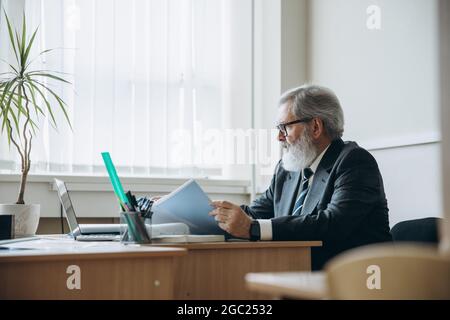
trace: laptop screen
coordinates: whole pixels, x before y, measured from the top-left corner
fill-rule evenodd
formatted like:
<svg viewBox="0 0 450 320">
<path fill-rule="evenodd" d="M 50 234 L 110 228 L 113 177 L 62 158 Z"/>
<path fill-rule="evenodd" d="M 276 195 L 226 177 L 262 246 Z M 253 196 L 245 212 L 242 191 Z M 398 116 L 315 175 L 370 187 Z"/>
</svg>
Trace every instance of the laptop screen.
<svg viewBox="0 0 450 320">
<path fill-rule="evenodd" d="M 56 186 L 58 190 L 58 195 L 62 206 L 65 212 L 66 216 L 69 226 L 70 230 L 73 234 L 78 231 L 78 224 L 74 209 L 65 184 L 62 180 L 54 179 Z"/>
</svg>

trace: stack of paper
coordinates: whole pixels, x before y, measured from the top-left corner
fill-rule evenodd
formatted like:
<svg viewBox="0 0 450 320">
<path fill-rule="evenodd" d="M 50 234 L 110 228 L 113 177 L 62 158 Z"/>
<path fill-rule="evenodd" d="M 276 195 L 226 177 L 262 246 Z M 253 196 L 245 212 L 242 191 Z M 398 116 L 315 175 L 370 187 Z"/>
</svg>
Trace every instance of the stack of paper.
<svg viewBox="0 0 450 320">
<path fill-rule="evenodd" d="M 211 201 L 206 194 L 197 183 L 197 182 L 191 179 L 168 195 L 163 197 L 154 204 L 152 208 L 153 213 L 152 222 L 158 224 L 162 223 L 181 222 L 188 225 L 191 234 L 202 235 L 222 235 L 227 234 L 218 225 L 214 218 L 208 214 L 214 208 L 210 205 Z"/>
<path fill-rule="evenodd" d="M 197 243 L 218 242 L 222 242 L 226 241 L 224 235 L 168 235 L 166 236 L 161 236 L 153 237 L 152 239 L 152 243 Z"/>
</svg>

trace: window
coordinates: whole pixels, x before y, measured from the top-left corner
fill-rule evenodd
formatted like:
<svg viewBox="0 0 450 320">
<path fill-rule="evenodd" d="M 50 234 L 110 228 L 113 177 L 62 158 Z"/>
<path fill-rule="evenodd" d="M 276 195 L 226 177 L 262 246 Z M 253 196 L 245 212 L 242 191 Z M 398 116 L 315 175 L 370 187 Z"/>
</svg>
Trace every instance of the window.
<svg viewBox="0 0 450 320">
<path fill-rule="evenodd" d="M 251 16 L 251 0 L 101 0 L 25 0 L 25 9 L 29 29 L 40 25 L 38 50 L 58 48 L 36 60 L 34 68 L 63 71 L 74 86 L 57 86 L 53 89 L 63 96 L 69 108 L 73 131 L 64 122 L 63 115 L 59 114 L 57 132 L 46 118 L 40 119 L 40 129 L 32 150 L 32 173 L 96 174 L 104 171 L 100 152 L 109 150 L 120 173 L 130 175 L 153 176 L 224 176 L 223 164 L 203 156 L 205 149 L 203 133 L 209 129 L 223 130 L 230 126 L 229 118 L 237 115 L 232 111 L 235 99 L 239 99 L 239 109 L 250 112 L 251 106 Z M 10 152 L 5 137 L 0 137 L 0 170 L 19 170 L 20 162 L 12 147 Z M 6 1 L 9 10 L 15 1 Z M 21 19 L 14 19 L 15 26 L 19 26 Z M 5 28 L 3 18 L 1 28 Z"/>
</svg>

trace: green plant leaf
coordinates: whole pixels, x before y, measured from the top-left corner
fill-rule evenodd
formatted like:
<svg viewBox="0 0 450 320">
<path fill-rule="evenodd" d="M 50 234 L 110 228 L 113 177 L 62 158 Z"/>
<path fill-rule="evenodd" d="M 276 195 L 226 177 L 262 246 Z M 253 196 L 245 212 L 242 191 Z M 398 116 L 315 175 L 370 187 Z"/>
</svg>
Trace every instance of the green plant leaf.
<svg viewBox="0 0 450 320">
<path fill-rule="evenodd" d="M 38 84 L 44 88 L 46 90 L 52 94 L 55 99 L 58 103 L 61 109 L 62 110 L 71 130 L 73 130 L 70 120 L 70 119 L 67 113 L 66 106 L 67 106 L 65 102 L 52 90 L 48 87 L 36 80 L 31 80 L 34 82 Z"/>
<path fill-rule="evenodd" d="M 22 100 L 23 98 L 22 87 L 19 83 L 18 89 L 17 104 L 20 107 L 18 108 L 22 108 Z M 19 111 L 19 120 L 20 118 L 20 114 L 21 114 Z M 30 115 L 26 114 L 27 117 L 30 117 L 28 116 Z M 12 99 L 12 96 L 11 97 Z"/>
<path fill-rule="evenodd" d="M 28 69 L 29 64 L 30 65 L 38 58 L 42 55 L 46 53 L 55 50 L 53 49 L 49 49 L 45 50 L 41 52 L 29 62 L 25 68 L 26 69 Z M 47 71 L 45 70 L 39 70 L 42 71 Z"/>
<path fill-rule="evenodd" d="M 45 115 L 42 109 L 37 105 L 35 95 L 35 91 L 33 87 L 27 82 L 23 82 L 25 83 L 23 84 L 27 86 L 29 90 L 31 95 L 32 103 L 34 107 L 36 115 L 36 117 L 39 117 L 38 114 L 39 111 L 44 117 Z"/>
<path fill-rule="evenodd" d="M 11 103 L 13 100 L 13 96 L 16 89 L 20 89 L 19 85 L 16 85 L 13 90 L 11 95 L 10 93 L 8 99 L 5 104 L 7 112 L 7 114 L 12 115 L 10 116 L 15 117 L 15 113 L 12 109 L 11 107 Z M 15 124 L 17 124 L 16 128 L 15 128 L 18 134 L 19 133 L 19 129 L 18 122 Z M 19 114 L 20 116 L 20 111 Z"/>
<path fill-rule="evenodd" d="M 2 129 L 2 133 L 4 131 L 4 127 L 6 126 L 6 130 L 7 136 L 8 145 L 10 146 L 11 142 L 10 127 L 9 122 L 8 124 L 7 119 L 5 116 L 3 119 Z"/>
<path fill-rule="evenodd" d="M 40 56 L 41 55 L 52 51 L 56 49 L 47 49 L 42 51 L 41 51 L 38 56 Z"/>
<path fill-rule="evenodd" d="M 29 53 L 38 30 L 38 28 L 37 27 L 33 34 L 31 38 L 25 51 L 24 58 L 24 63 L 25 65 L 28 58 Z M 28 66 L 27 64 L 24 71 L 25 71 Z"/>
<path fill-rule="evenodd" d="M 14 103 L 14 105 L 18 110 L 21 114 L 22 113 L 26 118 L 28 114 L 27 112 L 22 106 L 18 105 L 18 99 L 14 97 L 13 96 L 12 100 Z M 32 101 L 31 101 L 25 97 L 22 98 L 22 99 L 29 102 L 30 103 L 32 103 Z M 33 121 L 31 117 L 29 119 L 30 123 L 31 122 Z M 42 113 L 44 116 L 46 115 Z M 38 108 L 42 111 L 39 107 Z"/>
<path fill-rule="evenodd" d="M 11 98 L 12 100 L 11 95 L 14 95 L 14 93 L 17 88 L 18 84 L 14 84 L 14 82 L 11 82 L 7 85 L 9 85 L 8 90 L 5 90 L 2 95 L 2 98 L 0 102 L 0 106 L 2 106 L 4 119 L 5 121 L 8 119 L 8 115 L 12 112 L 11 107 L 11 102 L 10 104 Z M 3 123 L 1 132 L 3 132 L 5 125 L 5 123 Z M 10 88 L 14 85 L 13 89 Z M 4 99 L 7 98 L 7 100 Z"/>
<path fill-rule="evenodd" d="M 13 119 L 15 126 L 17 134 L 20 135 L 19 130 L 19 121 L 18 116 L 17 118 L 14 112 L 10 112 L 10 114 Z M 20 116 L 20 113 L 19 114 Z"/>
<path fill-rule="evenodd" d="M 9 34 L 10 39 L 10 43 L 11 43 L 13 47 L 13 51 L 15 55 L 16 59 L 16 60 L 19 64 L 19 59 L 17 54 L 17 50 L 15 45 L 14 40 L 13 32 L 11 24 L 7 14 L 6 15 L 6 11 L 4 9 L 4 14 L 7 21 L 8 32 Z"/>
<path fill-rule="evenodd" d="M 0 73 L 0 77 L 2 75 L 11 75 L 15 76 L 17 74 L 10 71 L 7 72 L 4 72 Z M 1 81 L 0 84 L 0 88 L 1 88 L 3 83 Z M 0 60 L 4 60 L 3 61 L 5 60 L 1 59 Z"/>
<path fill-rule="evenodd" d="M 20 112 L 25 116 L 27 116 L 27 112 L 26 111 L 23 107 L 18 104 L 18 98 L 14 97 L 17 96 L 18 96 L 18 94 L 14 94 L 12 100 L 13 100 L 15 104 L 14 104 L 18 110 Z M 31 102 L 30 100 L 25 97 L 23 97 L 24 100 L 30 102 Z M 43 110 L 38 107 L 40 106 L 36 106 L 40 109 L 38 110 Z M 42 113 L 44 116 L 46 115 Z"/>
<path fill-rule="evenodd" d="M 48 111 L 49 111 L 52 121 L 56 127 L 56 121 L 54 116 L 50 105 L 44 93 L 33 83 L 34 81 L 35 80 L 30 80 L 29 84 L 39 93 L 43 100 L 46 106 Z"/>
<path fill-rule="evenodd" d="M 15 78 L 7 82 L 7 83 L 4 89 L 3 88 L 3 93 L 0 99 L 0 105 L 3 104 L 5 96 L 9 93 L 9 91 L 14 84 L 17 80 L 17 78 Z M 13 91 L 12 94 L 14 91 L 13 89 Z"/>
<path fill-rule="evenodd" d="M 10 72 L 15 75 L 19 75 L 20 74 L 16 68 L 5 60 L 4 59 L 0 59 L 0 61 L 1 61 L 9 65 L 10 68 L 13 69 L 14 73 Z"/>
<path fill-rule="evenodd" d="M 20 52 L 21 56 L 21 66 L 24 67 L 26 63 L 25 56 L 26 38 L 26 23 L 25 12 L 23 12 L 22 35 L 21 44 L 20 48 L 21 48 Z"/>
<path fill-rule="evenodd" d="M 32 76 L 38 76 L 51 78 L 56 80 L 61 81 L 68 84 L 70 84 L 72 83 L 60 77 L 53 75 L 49 73 L 33 73 Z"/>
<path fill-rule="evenodd" d="M 27 75 L 34 75 L 36 73 L 45 73 L 56 74 L 67 75 L 71 75 L 71 73 L 64 72 L 52 70 L 34 70 L 27 72 Z"/>
<path fill-rule="evenodd" d="M 15 117 L 14 113 L 11 109 L 11 103 L 13 95 L 15 91 L 18 87 L 18 83 L 17 85 L 15 85 L 11 92 L 10 91 L 8 99 L 6 102 L 2 102 L 4 107 L 4 111 L 2 128 L 2 132 L 4 131 L 5 125 L 8 125 L 9 114 L 10 115 L 11 113 L 11 116 Z M 17 125 L 15 128 L 18 134 L 19 134 L 19 128 L 18 123 L 17 121 Z M 10 133 L 8 129 L 8 141 L 10 144 Z M 7 127 L 10 128 L 9 126 Z"/>
<path fill-rule="evenodd" d="M 15 30 L 15 34 L 16 42 L 19 58 L 19 65 L 21 70 L 22 68 L 22 51 L 23 51 L 21 46 L 21 42 L 19 38 L 19 36 L 17 30 Z"/>
</svg>

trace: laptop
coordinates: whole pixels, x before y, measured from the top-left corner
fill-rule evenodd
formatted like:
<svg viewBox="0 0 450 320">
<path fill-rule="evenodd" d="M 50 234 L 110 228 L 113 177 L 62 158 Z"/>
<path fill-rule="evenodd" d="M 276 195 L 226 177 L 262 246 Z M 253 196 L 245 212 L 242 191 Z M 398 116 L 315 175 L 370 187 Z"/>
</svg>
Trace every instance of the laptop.
<svg viewBox="0 0 450 320">
<path fill-rule="evenodd" d="M 78 224 L 77 219 L 73 205 L 69 195 L 69 193 L 64 182 L 55 178 L 54 181 L 57 188 L 59 199 L 64 210 L 71 234 L 75 240 L 82 241 L 120 241 L 121 237 L 120 234 L 121 224 Z"/>
</svg>

